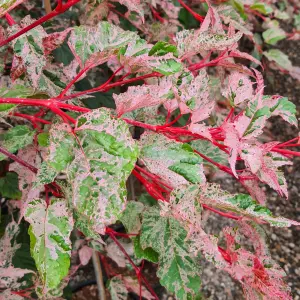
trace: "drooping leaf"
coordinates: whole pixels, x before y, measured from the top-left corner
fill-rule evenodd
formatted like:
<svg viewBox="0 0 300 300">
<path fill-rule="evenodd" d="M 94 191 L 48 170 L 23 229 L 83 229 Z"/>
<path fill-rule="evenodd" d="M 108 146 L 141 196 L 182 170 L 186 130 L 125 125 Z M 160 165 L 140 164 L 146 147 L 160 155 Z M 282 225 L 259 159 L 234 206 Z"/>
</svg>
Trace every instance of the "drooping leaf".
<svg viewBox="0 0 300 300">
<path fill-rule="evenodd" d="M 157 252 L 150 247 L 143 249 L 140 242 L 140 236 L 137 236 L 133 238 L 134 248 L 134 252 L 135 256 L 139 259 L 144 259 L 154 263 L 156 263 L 158 262 L 158 258 L 159 256 Z"/>
<path fill-rule="evenodd" d="M 12 172 L 7 172 L 9 173 L 6 173 L 5 177 L 0 177 L 0 195 L 3 197 L 12 199 L 16 200 L 20 199 L 22 194 L 19 189 L 18 184 L 18 176 L 16 173 Z"/>
<path fill-rule="evenodd" d="M 192 257 L 188 250 L 189 245 L 186 240 L 187 236 L 187 232 L 174 217 L 161 216 L 158 208 L 151 208 L 143 214 L 142 230 L 140 240 L 143 248 L 152 247 L 159 255 L 159 268 L 157 274 L 160 279 L 160 283 L 170 291 L 175 293 L 177 299 L 189 299 L 199 292 L 200 285 L 201 281 L 199 276 L 200 268 L 197 263 L 195 258 Z"/>
<path fill-rule="evenodd" d="M 233 106 L 234 105 L 238 105 L 244 101 L 252 99 L 253 95 L 253 92 L 252 83 L 248 76 L 244 74 L 242 74 L 238 72 L 234 72 L 229 75 L 228 80 L 228 84 L 225 89 L 224 89 L 222 94 L 228 99 L 229 99 Z"/>
<path fill-rule="evenodd" d="M 14 153 L 20 149 L 24 148 L 32 143 L 35 132 L 25 125 L 18 125 L 5 132 L 4 134 L 0 135 L 0 145 L 8 151 L 12 153 Z M 6 158 L 5 154 L 0 153 L 0 161 Z"/>
<path fill-rule="evenodd" d="M 267 51 L 262 52 L 264 53 L 262 54 L 267 57 L 268 60 L 273 61 L 278 64 L 281 68 L 288 70 L 289 70 L 292 68 L 292 64 L 288 57 L 288 56 L 278 49 L 271 49 Z"/>
<path fill-rule="evenodd" d="M 78 252 L 79 256 L 80 262 L 83 266 L 87 265 L 91 258 L 93 253 L 93 249 L 85 245 L 84 246 L 80 248 Z"/>
<path fill-rule="evenodd" d="M 31 254 L 35 261 L 43 286 L 39 293 L 51 295 L 51 290 L 56 290 L 59 286 L 64 278 L 68 273 L 70 265 L 71 246 L 70 235 L 73 228 L 73 219 L 64 199 L 60 200 L 56 199 L 51 199 L 48 207 L 43 199 L 36 199 L 29 203 L 25 213 L 25 218 L 30 224 L 29 232 L 31 243 L 30 241 Z"/>
<path fill-rule="evenodd" d="M 298 126 L 298 121 L 296 116 L 297 112 L 295 104 L 288 100 L 288 98 L 284 97 L 273 97 L 265 96 L 263 99 L 263 105 L 265 105 L 270 108 L 271 116 L 278 116 L 282 117 L 285 121 L 295 126 Z"/>
<path fill-rule="evenodd" d="M 192 148 L 188 145 L 173 141 L 161 135 L 149 132 L 145 132 L 140 141 L 141 153 L 140 157 L 150 171 L 150 172 L 159 176 L 168 182 L 173 186 L 176 186 L 181 184 L 185 184 L 189 182 L 196 183 L 205 183 L 205 177 L 203 173 L 202 158 L 193 152 Z"/>
</svg>

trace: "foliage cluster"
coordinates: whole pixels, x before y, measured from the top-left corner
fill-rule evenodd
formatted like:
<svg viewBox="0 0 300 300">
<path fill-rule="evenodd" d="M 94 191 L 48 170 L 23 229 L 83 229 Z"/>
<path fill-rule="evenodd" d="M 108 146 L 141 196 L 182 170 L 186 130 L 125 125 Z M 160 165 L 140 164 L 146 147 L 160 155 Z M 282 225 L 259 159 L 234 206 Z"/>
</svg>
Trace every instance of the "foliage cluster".
<svg viewBox="0 0 300 300">
<path fill-rule="evenodd" d="M 199 299 L 201 283 L 200 255 L 226 272 L 241 284 L 247 299 L 291 299 L 290 289 L 284 281 L 285 273 L 269 254 L 265 226 L 289 227 L 300 223 L 273 214 L 266 206 L 265 184 L 284 198 L 288 198 L 288 190 L 282 167 L 291 164 L 291 157 L 300 155 L 295 149 L 300 146 L 298 137 L 282 142 L 264 140 L 263 131 L 270 118 L 276 116 L 297 127 L 296 108 L 287 98 L 277 95 L 264 95 L 263 69 L 271 67 L 290 74 L 293 78 L 300 79 L 299 67 L 293 66 L 289 58 L 275 46 L 281 39 L 299 39 L 299 8 L 291 1 L 201 1 L 189 4 L 181 0 L 79 0 L 57 1 L 55 8 L 46 14 L 31 0 L 0 0 L 0 57 L 1 76 L 0 103 L 0 180 L 1 208 L 0 289 L 5 299 L 65 299 L 68 282 L 80 266 L 87 264 L 95 250 L 105 261 L 108 256 L 121 267 L 127 267 L 136 272 L 136 277 L 113 274 L 104 266 L 109 280 L 107 286 L 112 299 L 126 299 L 130 291 L 149 299 L 159 299 L 143 273 L 144 260 L 154 263 L 161 284 L 178 299 Z M 223 172 L 237 180 L 245 188 L 245 194 L 231 194 L 216 183 L 211 173 Z M 232 220 L 230 225 L 214 235 L 207 233 L 204 211 Z M 280 27 L 292 21 L 294 28 L 289 34 Z M 142 192 L 134 191 L 133 182 L 141 182 Z"/>
</svg>

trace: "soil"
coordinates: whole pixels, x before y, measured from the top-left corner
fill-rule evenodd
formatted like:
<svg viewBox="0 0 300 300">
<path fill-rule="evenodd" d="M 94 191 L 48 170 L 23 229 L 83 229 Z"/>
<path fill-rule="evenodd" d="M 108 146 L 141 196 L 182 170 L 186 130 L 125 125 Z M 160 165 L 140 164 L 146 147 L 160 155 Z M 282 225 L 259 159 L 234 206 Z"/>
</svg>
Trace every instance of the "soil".
<svg viewBox="0 0 300 300">
<path fill-rule="evenodd" d="M 270 248 L 273 259 L 280 264 L 287 274 L 286 281 L 291 288 L 294 300 L 300 300 L 300 231 L 296 227 L 292 227 L 284 229 L 265 226 L 269 241 Z M 293 158 L 293 165 L 285 168 L 285 173 L 288 185 L 289 197 L 287 201 L 276 194 L 273 190 L 266 188 L 267 198 L 267 206 L 276 215 L 281 215 L 300 222 L 300 205 L 299 201 L 300 195 L 300 157 Z M 213 300 L 231 300 L 244 299 L 242 289 L 239 283 L 232 280 L 228 274 L 217 269 L 211 264 L 203 260 L 202 265 L 203 272 L 202 279 L 202 290 L 203 298 Z M 287 75 L 268 68 L 265 72 L 265 94 L 279 94 L 287 97 L 297 106 L 298 118 L 300 114 L 300 83 Z M 293 138 L 297 136 L 298 130 L 290 126 L 279 118 L 273 118 L 268 124 L 264 138 L 267 140 L 271 138 L 282 142 Z M 300 55 L 299 57 L 300 41 L 284 41 L 278 47 L 289 56 L 294 65 L 300 66 Z M 173 299 L 173 296 L 167 294 L 164 288 L 160 287 L 155 274 L 155 268 L 148 265 L 144 271 L 147 278 L 149 278 L 160 299 Z M 212 213 L 209 217 L 206 228 L 210 233 L 219 233 L 224 226 L 232 224 L 230 220 L 225 219 Z M 73 294 L 72 300 L 83 299 L 97 299 L 97 288 L 95 284 L 84 287 Z M 220 179 L 215 178 L 224 188 L 231 192 L 245 192 L 238 182 L 231 177 L 224 175 Z M 77 280 L 83 282 L 91 280 L 95 280 L 91 263 L 84 271 L 79 272 Z M 128 299 L 139 299 L 134 295 L 130 295 Z"/>
</svg>

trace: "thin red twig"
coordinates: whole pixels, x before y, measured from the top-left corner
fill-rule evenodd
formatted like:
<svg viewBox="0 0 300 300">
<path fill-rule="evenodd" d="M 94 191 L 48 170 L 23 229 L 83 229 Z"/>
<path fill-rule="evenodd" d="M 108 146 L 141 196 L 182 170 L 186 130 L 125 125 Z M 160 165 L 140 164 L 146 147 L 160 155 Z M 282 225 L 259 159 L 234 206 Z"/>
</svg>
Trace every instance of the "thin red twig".
<svg viewBox="0 0 300 300">
<path fill-rule="evenodd" d="M 138 278 L 139 279 L 137 280 L 142 279 L 144 283 L 149 291 L 153 296 L 156 300 L 159 300 L 158 296 L 156 294 L 152 288 L 150 284 L 141 272 L 141 269 L 135 265 L 135 264 L 124 248 L 118 240 L 113 233 L 113 232 L 108 229 L 106 232 L 116 244 L 128 260 L 134 269 Z"/>
</svg>

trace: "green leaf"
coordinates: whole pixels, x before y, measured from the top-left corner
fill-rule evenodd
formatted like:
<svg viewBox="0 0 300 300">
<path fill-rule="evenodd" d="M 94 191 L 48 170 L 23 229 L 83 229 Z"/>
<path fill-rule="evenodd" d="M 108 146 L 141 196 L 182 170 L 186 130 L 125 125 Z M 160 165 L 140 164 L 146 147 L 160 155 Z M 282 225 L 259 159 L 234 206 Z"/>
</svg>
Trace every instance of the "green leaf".
<svg viewBox="0 0 300 300">
<path fill-rule="evenodd" d="M 166 42 L 160 41 L 159 41 L 151 48 L 148 54 L 150 56 L 160 56 L 164 55 L 168 53 L 174 53 L 172 54 L 176 57 L 178 57 L 178 51 L 175 45 L 170 44 Z"/>
<path fill-rule="evenodd" d="M 44 133 L 46 132 L 38 134 L 37 138 L 38 142 L 39 145 L 43 147 L 48 147 L 50 145 L 49 138 L 49 133 Z"/>
<path fill-rule="evenodd" d="M 261 2 L 257 2 L 252 5 L 249 7 L 253 10 L 255 10 L 265 15 L 268 15 L 272 13 L 273 11 L 272 7 L 269 5 L 265 3 Z"/>
<path fill-rule="evenodd" d="M 163 59 L 161 60 L 160 60 L 158 65 L 157 66 L 152 69 L 166 76 L 180 72 L 183 68 L 183 65 L 179 62 L 174 59 Z"/>
<path fill-rule="evenodd" d="M 263 36 L 264 40 L 267 44 L 274 45 L 279 41 L 284 39 L 286 38 L 286 34 L 285 31 L 280 28 L 272 27 L 274 28 L 270 28 L 263 32 Z"/>
<path fill-rule="evenodd" d="M 122 279 L 121 278 L 121 277 L 116 276 L 114 277 L 108 281 L 107 285 L 108 291 L 109 289 L 110 295 L 112 300 L 127 300 L 128 298 L 128 292 Z"/>
<path fill-rule="evenodd" d="M 199 276 L 200 268 L 198 264 L 188 250 L 189 246 L 187 240 L 187 232 L 174 217 L 162 217 L 158 208 L 150 208 L 148 211 L 144 212 L 143 217 L 142 230 L 140 240 L 142 248 L 145 249 L 149 247 L 153 248 L 159 255 L 159 268 L 157 274 L 160 279 L 160 283 L 167 288 L 170 292 L 175 293 L 177 299 L 191 299 L 199 292 L 201 281 Z"/>
<path fill-rule="evenodd" d="M 300 30 L 300 13 L 296 15 L 294 15 L 294 25 L 298 31 L 299 30 Z"/>
<path fill-rule="evenodd" d="M 1 197 L 9 198 L 11 199 L 18 200 L 21 198 L 22 194 L 20 190 L 19 191 L 18 180 L 18 176 L 16 173 L 12 172 L 8 172 L 5 176 L 0 178 L 0 193 Z"/>
<path fill-rule="evenodd" d="M 133 238 L 134 248 L 134 252 L 136 257 L 140 259 L 145 259 L 151 262 L 156 263 L 158 262 L 158 258 L 159 256 L 157 252 L 155 251 L 150 247 L 143 249 L 140 243 L 140 236 L 137 236 Z"/>
<path fill-rule="evenodd" d="M 292 64 L 287 55 L 285 54 L 281 51 L 277 49 L 270 49 L 272 50 L 264 51 L 263 53 L 264 57 L 265 55 L 269 61 L 274 61 L 280 67 L 286 70 L 290 70 L 292 68 Z"/>
<path fill-rule="evenodd" d="M 35 261 L 43 286 L 42 294 L 51 294 L 51 290 L 56 290 L 60 285 L 63 279 L 68 273 L 70 265 L 71 247 L 70 235 L 73 228 L 73 219 L 65 200 L 52 199 L 51 202 L 48 206 L 44 200 L 40 199 L 37 199 L 30 202 L 27 207 L 25 213 L 25 220 L 30 223 L 29 229 L 31 254 Z"/>
<path fill-rule="evenodd" d="M 16 125 L 15 127 L 11 128 L 6 132 L 4 134 L 0 135 L 0 139 L 1 147 L 5 148 L 8 152 L 14 153 L 20 149 L 21 149 L 29 145 L 33 142 L 33 138 L 35 133 L 35 131 L 30 129 L 28 126 L 24 125 Z M 5 154 L 0 154 L 0 161 L 6 158 Z"/>
<path fill-rule="evenodd" d="M 205 182 L 205 177 L 202 168 L 202 158 L 193 152 L 193 150 L 189 145 L 173 141 L 161 135 L 148 132 L 144 133 L 140 141 L 141 151 L 141 155 L 140 157 L 144 162 L 150 172 L 159 176 L 173 185 L 184 184 L 188 182 L 197 183 Z"/>
</svg>

